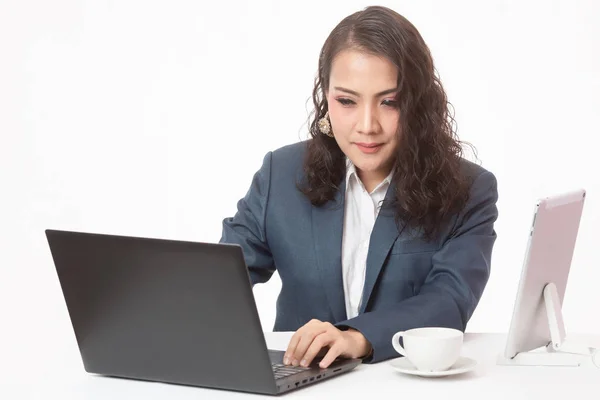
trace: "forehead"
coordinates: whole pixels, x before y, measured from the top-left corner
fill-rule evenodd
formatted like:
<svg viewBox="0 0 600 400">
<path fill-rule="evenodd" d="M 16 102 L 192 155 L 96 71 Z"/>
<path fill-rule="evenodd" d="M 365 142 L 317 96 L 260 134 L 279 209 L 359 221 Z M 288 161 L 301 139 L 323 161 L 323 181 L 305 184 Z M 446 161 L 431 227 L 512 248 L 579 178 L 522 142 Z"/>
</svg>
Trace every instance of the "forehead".
<svg viewBox="0 0 600 400">
<path fill-rule="evenodd" d="M 385 57 L 378 56 L 355 50 L 346 50 L 339 53 L 333 60 L 330 76 L 330 88 L 338 86 L 357 91 L 366 95 L 378 92 L 392 88 L 397 84 L 398 70 L 396 66 Z"/>
</svg>

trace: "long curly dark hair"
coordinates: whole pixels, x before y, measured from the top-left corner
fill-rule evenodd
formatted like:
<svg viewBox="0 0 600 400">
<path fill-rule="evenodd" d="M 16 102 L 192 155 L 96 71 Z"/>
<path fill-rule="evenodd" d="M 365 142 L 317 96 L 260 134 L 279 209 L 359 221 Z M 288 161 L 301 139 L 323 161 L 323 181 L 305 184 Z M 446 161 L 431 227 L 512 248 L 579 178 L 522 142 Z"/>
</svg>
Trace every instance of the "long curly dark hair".
<svg viewBox="0 0 600 400">
<path fill-rule="evenodd" d="M 314 206 L 321 206 L 333 199 L 345 175 L 345 156 L 335 140 L 318 131 L 318 121 L 327 113 L 326 90 L 329 86 L 332 62 L 338 53 L 344 50 L 352 49 L 388 58 L 399 70 L 397 103 L 401 115 L 398 134 L 402 133 L 398 148 L 393 178 L 395 185 L 395 195 L 384 207 L 394 207 L 397 222 L 404 221 L 406 225 L 422 230 L 425 237 L 430 238 L 438 233 L 451 215 L 463 208 L 468 199 L 470 183 L 461 169 L 463 149 L 454 129 L 454 118 L 447 97 L 435 68 L 430 51 L 417 29 L 404 17 L 389 8 L 373 6 L 346 17 L 332 31 L 322 47 L 312 97 L 314 109 L 311 113 L 309 131 L 311 137 L 304 162 L 305 182 L 300 188 Z"/>
</svg>

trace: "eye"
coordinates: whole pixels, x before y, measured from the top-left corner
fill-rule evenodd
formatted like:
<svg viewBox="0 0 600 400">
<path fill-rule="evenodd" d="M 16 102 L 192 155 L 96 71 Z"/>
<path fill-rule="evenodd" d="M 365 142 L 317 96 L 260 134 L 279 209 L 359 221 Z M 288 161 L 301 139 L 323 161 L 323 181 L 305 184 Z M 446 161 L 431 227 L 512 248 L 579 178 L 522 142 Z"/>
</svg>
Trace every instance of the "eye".
<svg viewBox="0 0 600 400">
<path fill-rule="evenodd" d="M 398 102 L 395 100 L 385 100 L 381 103 L 384 105 L 390 107 L 397 108 Z"/>
<path fill-rule="evenodd" d="M 354 104 L 356 103 L 352 100 L 345 98 L 337 98 L 336 100 L 341 104 L 345 106 L 348 106 Z"/>
</svg>

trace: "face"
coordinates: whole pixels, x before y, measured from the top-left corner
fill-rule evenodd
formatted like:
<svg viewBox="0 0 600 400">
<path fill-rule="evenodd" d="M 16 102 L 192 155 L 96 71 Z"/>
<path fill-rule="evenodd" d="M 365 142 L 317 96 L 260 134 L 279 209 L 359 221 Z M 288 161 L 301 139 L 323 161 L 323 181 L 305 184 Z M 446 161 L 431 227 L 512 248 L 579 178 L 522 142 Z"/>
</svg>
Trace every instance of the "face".
<svg viewBox="0 0 600 400">
<path fill-rule="evenodd" d="M 396 101 L 398 70 L 389 60 L 354 50 L 348 50 L 339 53 L 333 61 L 330 78 L 330 83 L 326 93 L 332 130 L 339 147 L 358 169 L 359 175 L 370 180 L 383 180 L 389 173 L 394 162 L 398 143 L 397 133 L 399 122 L 399 112 Z"/>
</svg>

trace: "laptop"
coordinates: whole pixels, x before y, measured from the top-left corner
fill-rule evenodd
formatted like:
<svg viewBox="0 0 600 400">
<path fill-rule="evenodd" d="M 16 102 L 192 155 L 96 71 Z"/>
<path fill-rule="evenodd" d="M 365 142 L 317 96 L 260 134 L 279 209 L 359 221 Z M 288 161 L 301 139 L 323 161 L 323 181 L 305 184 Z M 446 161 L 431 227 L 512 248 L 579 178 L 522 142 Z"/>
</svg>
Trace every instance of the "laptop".
<svg viewBox="0 0 600 400">
<path fill-rule="evenodd" d="M 319 382 L 354 369 L 362 361 L 355 359 L 338 359 L 326 369 L 319 368 L 317 359 L 308 368 L 283 366 L 283 351 L 268 350 L 254 299 L 249 275 L 241 247 L 233 244 L 216 244 L 55 230 L 45 230 L 47 239 L 85 370 L 91 374 L 255 393 L 276 395 Z"/>
</svg>

